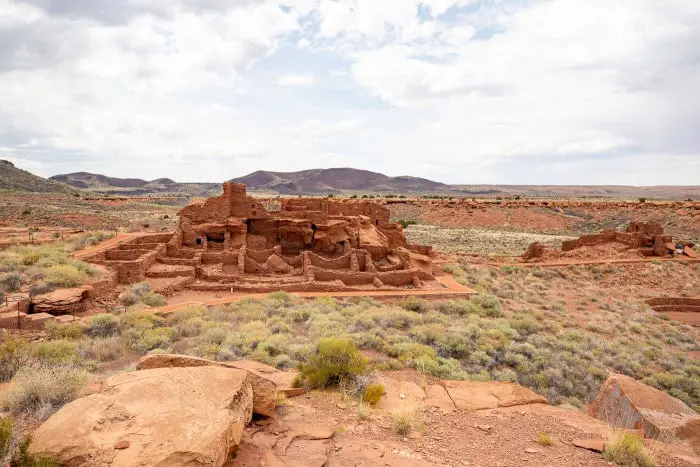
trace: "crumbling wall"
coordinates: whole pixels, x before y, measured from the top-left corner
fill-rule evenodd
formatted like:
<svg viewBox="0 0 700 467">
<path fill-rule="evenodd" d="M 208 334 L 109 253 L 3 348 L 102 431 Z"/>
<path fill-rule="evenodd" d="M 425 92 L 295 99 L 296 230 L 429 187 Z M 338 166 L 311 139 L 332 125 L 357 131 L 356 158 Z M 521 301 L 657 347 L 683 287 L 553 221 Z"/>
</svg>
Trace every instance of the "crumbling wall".
<svg viewBox="0 0 700 467">
<path fill-rule="evenodd" d="M 278 254 L 276 250 L 272 248 L 264 250 L 253 250 L 249 248 L 247 251 L 247 258 L 252 259 L 259 263 L 264 263 L 272 255 Z"/>
<path fill-rule="evenodd" d="M 327 259 L 313 253 L 310 253 L 309 256 L 311 264 L 316 267 L 324 269 L 331 269 L 335 270 L 342 269 L 351 269 L 351 254 L 349 253 L 334 259 Z"/>
</svg>

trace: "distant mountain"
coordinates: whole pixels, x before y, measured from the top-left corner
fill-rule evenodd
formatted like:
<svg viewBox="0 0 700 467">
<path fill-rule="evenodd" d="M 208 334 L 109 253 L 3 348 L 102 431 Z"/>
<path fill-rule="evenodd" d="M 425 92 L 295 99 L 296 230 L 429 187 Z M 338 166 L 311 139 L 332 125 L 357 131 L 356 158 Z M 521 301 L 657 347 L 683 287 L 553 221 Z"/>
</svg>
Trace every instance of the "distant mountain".
<svg viewBox="0 0 700 467">
<path fill-rule="evenodd" d="M 21 169 L 15 167 L 11 162 L 4 160 L 0 160 L 0 190 L 6 190 L 30 192 L 51 193 L 69 193 L 74 191 L 72 188 L 61 183 L 43 178 Z"/>
<path fill-rule="evenodd" d="M 194 196 L 209 196 L 217 194 L 221 189 L 221 183 L 180 183 L 168 178 L 161 178 L 151 181 L 135 178 L 119 178 L 85 172 L 72 173 L 52 176 L 50 180 L 67 184 L 73 187 L 100 193 L 104 195 L 131 196 L 159 195 Z"/>
<path fill-rule="evenodd" d="M 295 172 L 283 172 L 257 171 L 231 181 L 246 184 L 251 191 L 261 191 L 285 194 L 321 194 L 339 192 L 357 192 L 406 193 L 445 193 L 455 191 L 448 185 L 422 178 L 406 176 L 391 177 L 375 172 L 350 168 L 333 168 L 329 169 L 314 169 Z"/>
<path fill-rule="evenodd" d="M 151 182 L 136 178 L 121 178 L 109 177 L 104 175 L 85 172 L 79 172 L 70 174 L 56 175 L 49 178 L 52 180 L 67 184 L 74 187 L 84 189 L 109 188 L 141 188 L 149 185 L 155 188 L 164 188 L 177 184 L 174 181 L 166 178 L 155 180 Z"/>
</svg>

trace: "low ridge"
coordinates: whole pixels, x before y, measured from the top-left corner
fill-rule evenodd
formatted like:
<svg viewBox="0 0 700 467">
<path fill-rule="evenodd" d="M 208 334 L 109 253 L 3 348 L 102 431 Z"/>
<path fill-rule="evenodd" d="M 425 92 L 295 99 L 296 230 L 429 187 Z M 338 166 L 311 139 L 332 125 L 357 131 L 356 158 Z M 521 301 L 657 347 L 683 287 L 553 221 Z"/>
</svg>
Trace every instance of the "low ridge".
<svg viewBox="0 0 700 467">
<path fill-rule="evenodd" d="M 332 192 L 347 192 L 358 191 L 423 193 L 428 192 L 448 192 L 455 191 L 448 185 L 422 178 L 406 176 L 391 177 L 375 172 L 350 168 L 332 168 L 328 169 L 316 169 L 293 172 L 283 172 L 257 171 L 242 177 L 236 178 L 231 181 L 246 184 L 251 191 L 271 191 L 283 194 L 316 194 Z"/>
<path fill-rule="evenodd" d="M 16 167 L 9 161 L 0 159 L 0 190 L 7 190 L 29 192 L 52 193 L 67 193 L 73 191 L 71 187 L 56 181 L 46 179 Z"/>
</svg>

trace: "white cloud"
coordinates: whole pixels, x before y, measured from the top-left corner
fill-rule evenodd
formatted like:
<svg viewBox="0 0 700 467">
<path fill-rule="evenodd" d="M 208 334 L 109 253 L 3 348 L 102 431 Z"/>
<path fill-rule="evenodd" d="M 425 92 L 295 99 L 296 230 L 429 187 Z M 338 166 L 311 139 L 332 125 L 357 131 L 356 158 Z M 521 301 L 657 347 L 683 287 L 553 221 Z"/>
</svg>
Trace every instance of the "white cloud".
<svg viewBox="0 0 700 467">
<path fill-rule="evenodd" d="M 315 84 L 315 78 L 313 74 L 286 74 L 279 77 L 276 81 L 278 85 L 283 86 L 310 86 Z"/>
<path fill-rule="evenodd" d="M 73 2 L 38 0 L 0 0 L 0 154 L 47 174 L 88 169 L 113 175 L 203 180 L 228 178 L 261 168 L 287 170 L 316 167 L 350 160 L 354 166 L 399 174 L 424 175 L 451 182 L 519 182 L 602 183 L 616 177 L 629 183 L 696 183 L 700 176 L 700 29 L 700 3 L 695 0 L 517 0 L 503 1 L 481 0 L 205 0 L 77 0 Z M 675 169 L 662 171 L 662 159 Z"/>
</svg>

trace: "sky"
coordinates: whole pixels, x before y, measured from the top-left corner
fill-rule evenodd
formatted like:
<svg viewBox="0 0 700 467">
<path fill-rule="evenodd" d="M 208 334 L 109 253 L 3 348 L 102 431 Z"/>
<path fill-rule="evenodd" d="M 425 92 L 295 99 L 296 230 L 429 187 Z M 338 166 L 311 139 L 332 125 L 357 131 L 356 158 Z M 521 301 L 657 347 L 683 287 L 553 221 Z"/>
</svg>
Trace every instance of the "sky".
<svg viewBox="0 0 700 467">
<path fill-rule="evenodd" d="M 218 182 L 259 170 L 291 171 L 314 168 L 355 167 L 390 174 L 420 176 L 448 183 L 481 184 L 560 184 L 697 185 L 700 181 L 700 0 L 0 0 L 0 158 L 43 176 L 82 171 L 114 176 Z"/>
</svg>

